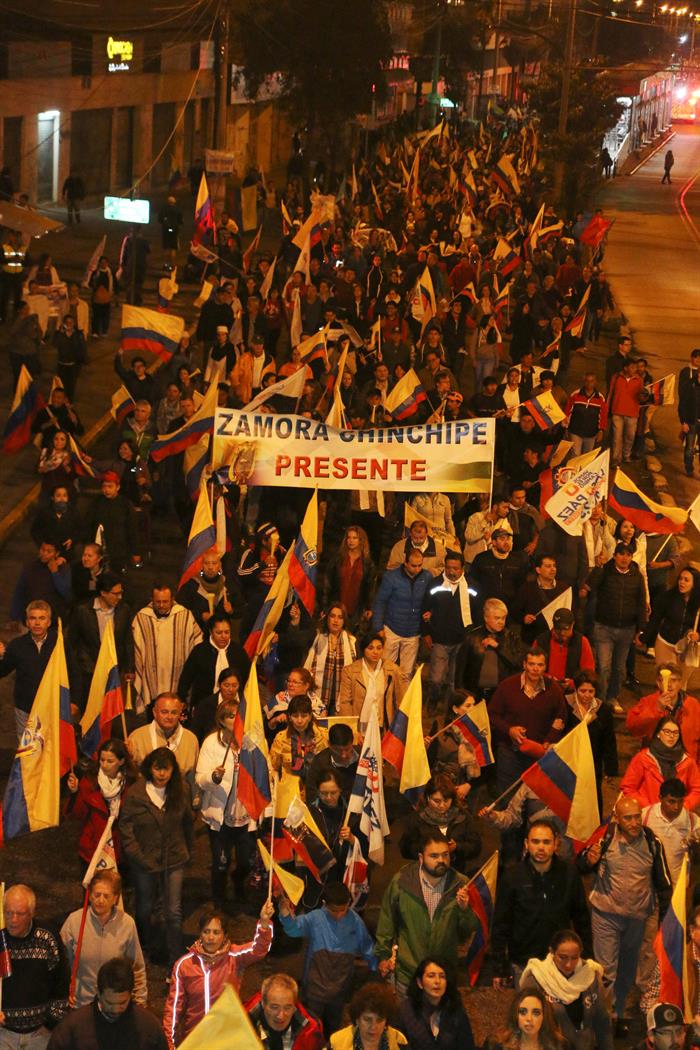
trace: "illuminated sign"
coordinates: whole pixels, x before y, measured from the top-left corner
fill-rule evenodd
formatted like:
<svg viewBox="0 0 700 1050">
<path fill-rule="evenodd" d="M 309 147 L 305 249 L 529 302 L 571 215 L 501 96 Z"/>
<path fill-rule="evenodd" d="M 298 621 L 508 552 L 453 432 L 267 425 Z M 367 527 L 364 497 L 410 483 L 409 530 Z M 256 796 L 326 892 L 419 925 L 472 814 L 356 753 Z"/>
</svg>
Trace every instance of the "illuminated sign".
<svg viewBox="0 0 700 1050">
<path fill-rule="evenodd" d="M 104 218 L 107 220 L 127 222 L 137 224 L 149 224 L 150 202 L 146 199 L 136 199 L 132 200 L 128 198 L 105 196 L 104 201 Z"/>
<path fill-rule="evenodd" d="M 134 45 L 132 41 L 124 40 L 115 40 L 111 35 L 108 39 L 106 47 L 107 56 L 109 60 L 108 67 L 108 72 L 128 71 L 133 60 L 134 50 Z"/>
</svg>

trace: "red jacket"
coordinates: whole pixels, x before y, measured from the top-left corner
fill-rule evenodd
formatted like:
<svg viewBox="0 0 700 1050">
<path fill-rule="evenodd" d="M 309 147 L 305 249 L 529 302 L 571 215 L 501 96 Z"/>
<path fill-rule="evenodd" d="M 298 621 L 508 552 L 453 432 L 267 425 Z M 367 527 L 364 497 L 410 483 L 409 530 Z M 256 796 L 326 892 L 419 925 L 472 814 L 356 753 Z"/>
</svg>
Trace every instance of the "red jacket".
<svg viewBox="0 0 700 1050">
<path fill-rule="evenodd" d="M 622 372 L 613 377 L 608 398 L 611 415 L 620 415 L 635 418 L 639 416 L 641 406 L 640 401 L 643 390 L 643 380 L 641 376 L 635 375 L 627 379 Z"/>
<path fill-rule="evenodd" d="M 109 808 L 96 782 L 91 777 L 85 776 L 80 779 L 77 793 L 68 800 L 66 812 L 83 821 L 78 843 L 79 856 L 89 864 L 107 823 L 109 815 Z M 117 823 L 113 825 L 113 840 L 117 864 L 121 865 L 124 859 Z M 121 798 L 122 803 L 128 790 L 128 785 L 123 788 Z"/>
<path fill-rule="evenodd" d="M 660 790 L 664 777 L 657 761 L 646 747 L 633 757 L 621 782 L 620 789 L 623 795 L 635 797 L 643 807 L 660 801 Z M 676 766 L 675 776 L 685 785 L 688 792 L 684 800 L 685 808 L 692 811 L 700 804 L 700 770 L 694 760 L 685 754 Z"/>
<path fill-rule="evenodd" d="M 230 945 L 212 960 L 202 954 L 198 941 L 173 965 L 169 992 L 164 1009 L 163 1029 L 171 1050 L 179 1044 L 209 1011 L 222 993 L 227 984 L 231 984 L 237 991 L 240 986 L 243 970 L 249 965 L 268 954 L 272 937 L 272 926 L 265 926 L 259 921 L 252 941 L 244 944 Z"/>
<path fill-rule="evenodd" d="M 685 695 L 677 710 L 669 715 L 668 711 L 658 703 L 660 694 L 658 691 L 641 698 L 628 712 L 626 720 L 626 728 L 633 736 L 642 738 L 645 745 L 651 740 L 654 728 L 661 717 L 668 714 L 680 727 L 683 746 L 688 755 L 700 766 L 700 700 L 693 696 Z"/>
<path fill-rule="evenodd" d="M 321 1023 L 302 1006 L 299 1001 L 291 1023 L 293 1035 L 291 1050 L 322 1050 L 326 1042 Z M 249 1015 L 254 1028 L 258 1033 L 262 1015 L 261 993 L 258 993 L 245 1003 L 245 1008 Z"/>
</svg>

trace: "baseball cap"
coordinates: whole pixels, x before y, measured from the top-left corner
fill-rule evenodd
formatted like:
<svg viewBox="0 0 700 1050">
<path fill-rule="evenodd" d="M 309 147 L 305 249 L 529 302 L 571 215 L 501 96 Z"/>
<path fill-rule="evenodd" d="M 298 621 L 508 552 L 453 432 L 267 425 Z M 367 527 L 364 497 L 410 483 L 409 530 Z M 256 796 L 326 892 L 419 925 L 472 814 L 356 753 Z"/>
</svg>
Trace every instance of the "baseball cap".
<svg viewBox="0 0 700 1050">
<path fill-rule="evenodd" d="M 508 536 L 512 537 L 512 531 L 508 529 L 499 527 L 493 531 L 491 539 L 495 539 L 501 536 Z"/>
<path fill-rule="evenodd" d="M 216 333 L 222 332 L 228 334 L 229 328 L 225 325 L 218 325 L 216 329 Z"/>
<path fill-rule="evenodd" d="M 264 339 L 263 335 L 257 332 L 254 332 L 251 337 L 251 343 L 259 344 L 264 343 Z"/>
<path fill-rule="evenodd" d="M 119 484 L 120 480 L 119 476 L 116 472 L 112 471 L 108 471 L 103 474 L 102 479 L 103 482 L 109 482 Z"/>
<path fill-rule="evenodd" d="M 660 1028 L 675 1026 L 681 1026 L 685 1027 L 684 1017 L 682 1012 L 676 1005 L 667 1003 L 658 1003 L 647 1011 L 646 1019 L 647 1021 L 647 1032 Z"/>
<path fill-rule="evenodd" d="M 553 626 L 556 628 L 567 628 L 573 626 L 575 621 L 573 614 L 570 610 L 563 608 L 556 610 L 553 615 Z"/>
</svg>

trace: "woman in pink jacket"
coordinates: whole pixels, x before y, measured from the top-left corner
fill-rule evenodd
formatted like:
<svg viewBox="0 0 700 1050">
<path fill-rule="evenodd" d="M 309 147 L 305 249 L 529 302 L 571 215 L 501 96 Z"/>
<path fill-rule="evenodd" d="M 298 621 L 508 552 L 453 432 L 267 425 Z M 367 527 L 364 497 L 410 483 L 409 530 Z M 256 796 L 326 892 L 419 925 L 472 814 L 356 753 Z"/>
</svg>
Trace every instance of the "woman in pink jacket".
<svg viewBox="0 0 700 1050">
<path fill-rule="evenodd" d="M 275 910 L 271 901 L 263 904 L 252 941 L 237 945 L 230 943 L 226 931 L 226 920 L 223 913 L 213 908 L 206 908 L 199 919 L 199 937 L 187 953 L 175 962 L 172 970 L 169 992 L 163 1015 L 163 1028 L 170 1050 L 178 1046 L 209 1011 L 229 983 L 238 991 L 245 967 L 268 954 L 272 938 L 272 918 Z"/>
<path fill-rule="evenodd" d="M 700 769 L 694 760 L 685 753 L 681 739 L 679 726 L 672 718 L 664 716 L 658 722 L 654 730 L 650 744 L 633 757 L 621 782 L 620 789 L 625 796 L 635 796 L 643 807 L 657 803 L 660 798 L 660 789 L 663 782 L 671 778 L 678 778 L 688 790 L 683 805 L 692 812 L 700 805 Z"/>
</svg>

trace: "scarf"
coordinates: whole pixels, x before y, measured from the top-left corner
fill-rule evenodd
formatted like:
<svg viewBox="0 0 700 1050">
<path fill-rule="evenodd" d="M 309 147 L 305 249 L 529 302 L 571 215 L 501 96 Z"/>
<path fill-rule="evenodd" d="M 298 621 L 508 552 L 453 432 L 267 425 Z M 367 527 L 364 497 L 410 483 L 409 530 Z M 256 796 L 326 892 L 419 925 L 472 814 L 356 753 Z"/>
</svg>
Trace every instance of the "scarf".
<svg viewBox="0 0 700 1050">
<path fill-rule="evenodd" d="M 152 751 L 163 746 L 168 747 L 173 753 L 176 752 L 182 738 L 183 732 L 183 728 L 180 724 L 170 738 L 164 738 L 163 742 L 160 741 L 157 734 L 157 724 L 154 720 L 149 727 L 150 732 L 151 748 Z"/>
<path fill-rule="evenodd" d="M 315 738 L 312 724 L 303 735 L 291 729 L 288 730 L 290 742 L 291 760 L 291 774 L 298 776 L 302 776 L 305 768 L 306 760 L 308 754 L 314 755 L 314 750 Z"/>
<path fill-rule="evenodd" d="M 548 1000 L 558 1002 L 568 1006 L 582 995 L 590 986 L 595 976 L 603 973 L 602 965 L 592 960 L 580 960 L 572 976 L 568 978 L 560 972 L 555 963 L 552 953 L 549 953 L 543 961 L 535 958 L 529 960 L 520 982 L 522 987 L 529 972 L 543 990 Z"/>
<path fill-rule="evenodd" d="M 148 781 L 146 783 L 146 793 L 153 804 L 161 811 L 165 806 L 166 798 L 166 788 L 157 788 L 152 782 Z"/>
<path fill-rule="evenodd" d="M 226 589 L 226 584 L 224 574 L 220 573 L 212 580 L 208 580 L 201 572 L 197 580 L 197 586 L 198 592 L 208 603 L 209 611 L 212 615 L 217 605 L 225 595 Z"/>
<path fill-rule="evenodd" d="M 594 721 L 601 706 L 602 702 L 599 698 L 595 697 L 588 709 L 584 709 L 579 703 L 576 691 L 572 693 L 567 694 L 565 698 L 570 707 L 577 718 L 582 721 L 587 717 L 589 724 Z"/>
<path fill-rule="evenodd" d="M 316 689 L 320 691 L 322 686 L 325 666 L 328 655 L 329 647 L 328 634 L 319 632 L 310 649 L 304 664 L 305 668 L 311 671 L 315 679 Z M 344 629 L 338 639 L 337 648 L 342 654 L 342 667 L 349 665 L 355 658 L 355 637 Z"/>
<path fill-rule="evenodd" d="M 385 675 L 383 669 L 383 661 L 379 660 L 376 669 L 372 671 L 363 658 L 362 663 L 362 679 L 365 686 L 366 692 L 359 719 L 358 728 L 363 734 L 368 724 L 372 706 L 376 706 L 380 727 L 384 721 L 384 701 Z"/>
<path fill-rule="evenodd" d="M 220 673 L 228 668 L 229 664 L 228 655 L 228 646 L 222 649 L 216 646 L 210 638 L 210 644 L 217 655 L 216 658 L 216 663 L 214 671 L 214 687 L 217 688 Z"/>
<path fill-rule="evenodd" d="M 363 1045 L 359 1030 L 357 1026 L 353 1026 L 353 1050 L 363 1050 Z M 381 1037 L 378 1050 L 389 1050 L 389 1045 L 386 1027 Z"/>
<path fill-rule="evenodd" d="M 97 776 L 97 780 L 99 788 L 104 799 L 108 806 L 110 815 L 116 818 L 119 813 L 121 793 L 124 787 L 125 780 L 124 776 L 121 772 L 114 778 L 108 777 L 100 767 Z"/>
<path fill-rule="evenodd" d="M 676 767 L 684 757 L 683 743 L 680 736 L 674 745 L 670 747 L 661 741 L 657 736 L 650 742 L 648 750 L 658 763 L 664 780 L 676 777 L 677 773 Z"/>
<path fill-rule="evenodd" d="M 464 574 L 460 578 L 457 582 L 449 581 L 443 574 L 442 585 L 445 589 L 450 590 L 452 594 L 458 590 L 462 623 L 463 628 L 468 628 L 472 623 L 468 583 Z"/>
</svg>

